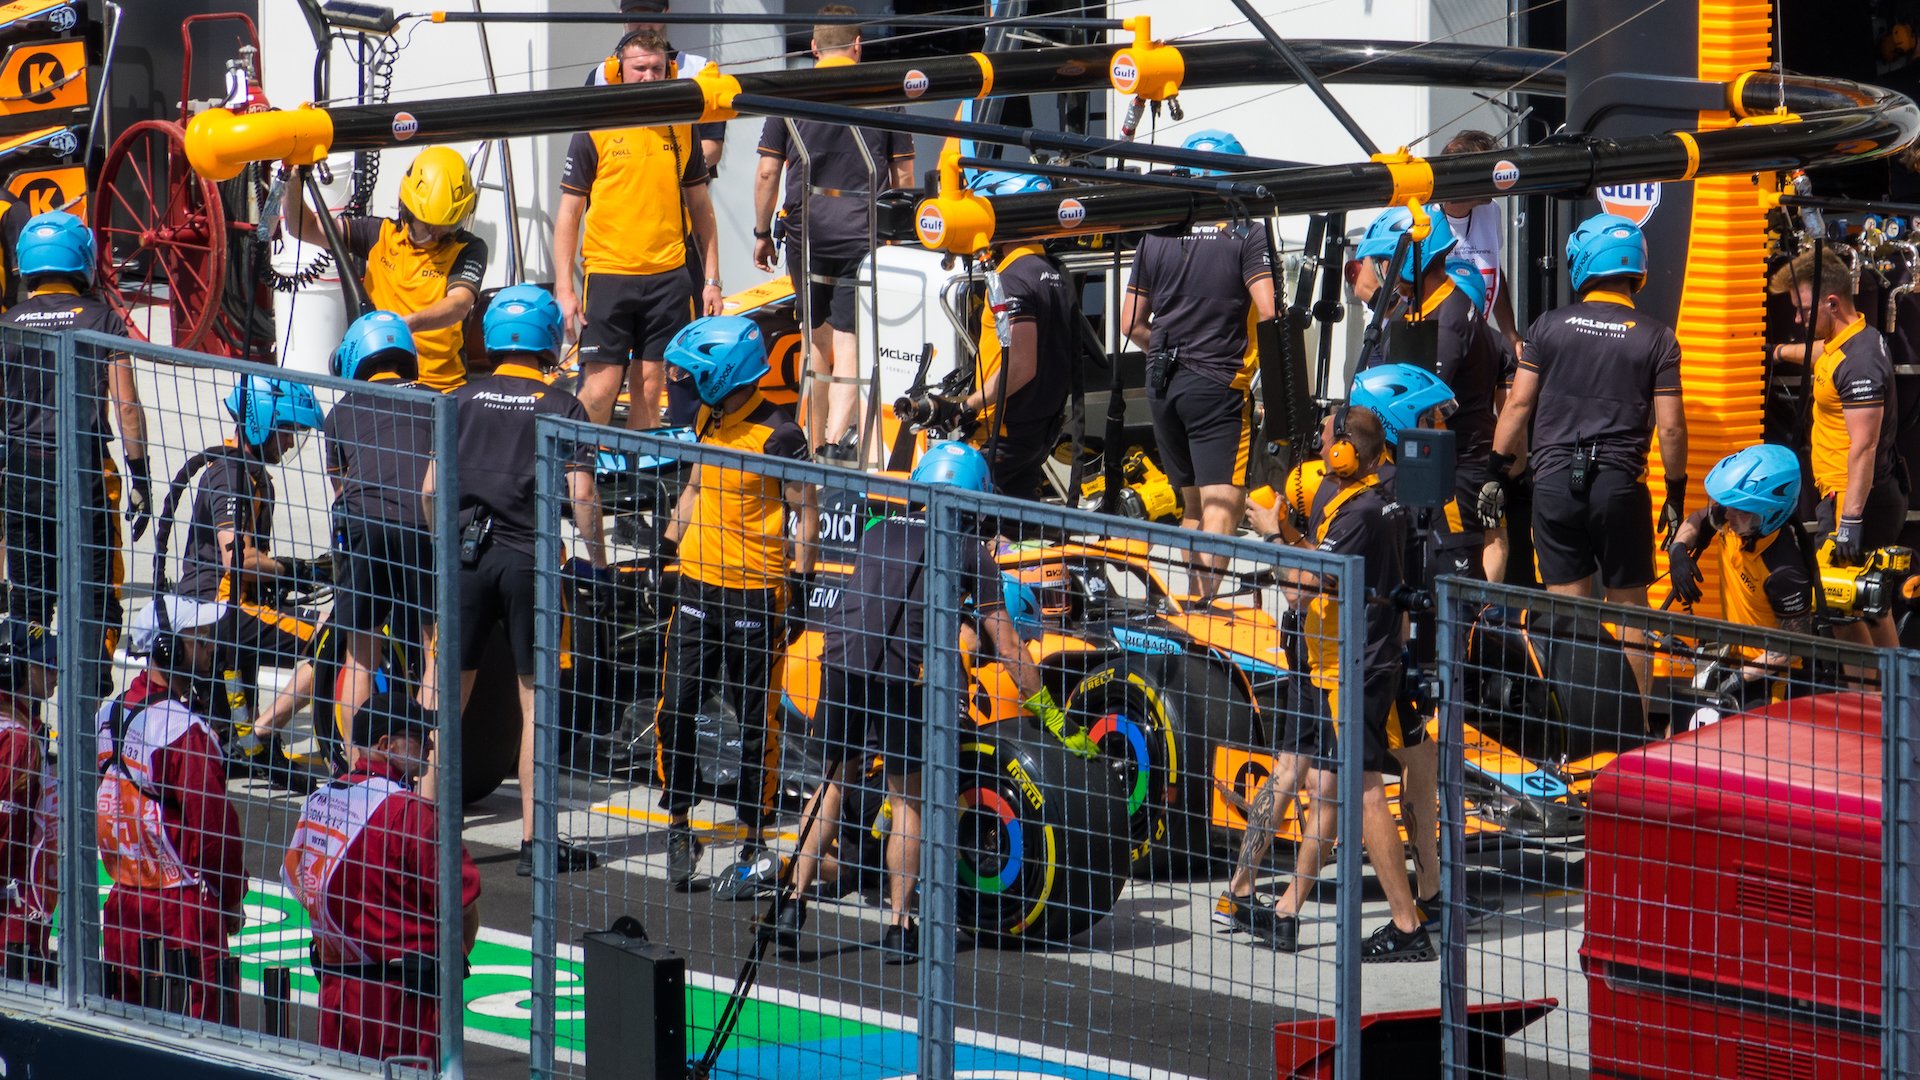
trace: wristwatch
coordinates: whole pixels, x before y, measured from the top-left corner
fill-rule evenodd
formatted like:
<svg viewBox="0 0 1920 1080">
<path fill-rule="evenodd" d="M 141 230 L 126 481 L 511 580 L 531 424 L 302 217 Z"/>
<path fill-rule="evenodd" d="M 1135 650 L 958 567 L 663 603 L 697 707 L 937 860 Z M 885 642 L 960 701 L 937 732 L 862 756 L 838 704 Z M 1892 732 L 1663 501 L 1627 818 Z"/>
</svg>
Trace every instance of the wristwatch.
<svg viewBox="0 0 1920 1080">
<path fill-rule="evenodd" d="M 772 234 L 770 229 L 756 229 L 751 230 L 753 235 L 756 239 L 772 239 Z"/>
<path fill-rule="evenodd" d="M 717 288 L 721 287 L 721 280 L 717 278 L 705 278 L 705 285 L 708 287 L 712 287 Z"/>
</svg>

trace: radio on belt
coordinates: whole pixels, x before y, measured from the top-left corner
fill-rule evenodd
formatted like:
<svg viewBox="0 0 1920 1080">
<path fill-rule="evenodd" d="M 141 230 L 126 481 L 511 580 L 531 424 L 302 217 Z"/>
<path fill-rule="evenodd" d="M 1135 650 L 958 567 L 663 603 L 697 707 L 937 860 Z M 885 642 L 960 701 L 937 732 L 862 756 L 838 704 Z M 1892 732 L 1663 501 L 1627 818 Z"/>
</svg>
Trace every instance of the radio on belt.
<svg viewBox="0 0 1920 1080">
<path fill-rule="evenodd" d="M 1404 506 L 1433 509 L 1441 508 L 1454 498 L 1456 462 L 1456 433 L 1450 430 L 1422 429 L 1401 429 L 1398 450 L 1395 459 L 1397 500 Z"/>
</svg>

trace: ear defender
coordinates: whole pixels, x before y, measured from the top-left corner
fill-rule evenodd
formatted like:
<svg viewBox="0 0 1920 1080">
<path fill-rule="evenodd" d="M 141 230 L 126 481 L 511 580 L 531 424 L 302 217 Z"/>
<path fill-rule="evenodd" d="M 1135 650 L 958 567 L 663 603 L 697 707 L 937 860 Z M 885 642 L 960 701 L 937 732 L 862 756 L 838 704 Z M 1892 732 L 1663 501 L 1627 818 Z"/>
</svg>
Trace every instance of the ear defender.
<svg viewBox="0 0 1920 1080">
<path fill-rule="evenodd" d="M 1349 478 L 1359 473 L 1360 467 L 1357 451 L 1347 436 L 1346 426 L 1349 406 L 1345 403 L 1338 403 L 1333 410 L 1333 441 L 1327 450 L 1327 462 L 1329 469 L 1342 478 Z"/>
<path fill-rule="evenodd" d="M 637 30 L 624 34 L 612 52 L 603 63 L 603 82 L 609 85 L 620 84 L 624 82 L 621 56 L 627 46 L 638 36 L 647 31 Z M 667 80 L 674 80 L 678 78 L 678 63 L 669 58 L 667 66 Z"/>
</svg>

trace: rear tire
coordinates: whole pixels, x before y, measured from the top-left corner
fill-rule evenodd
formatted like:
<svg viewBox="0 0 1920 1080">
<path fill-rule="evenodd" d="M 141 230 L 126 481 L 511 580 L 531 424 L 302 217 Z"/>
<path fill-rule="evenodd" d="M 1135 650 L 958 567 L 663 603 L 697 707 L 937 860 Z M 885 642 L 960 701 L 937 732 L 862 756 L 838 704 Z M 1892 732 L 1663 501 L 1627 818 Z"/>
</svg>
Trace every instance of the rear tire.
<svg viewBox="0 0 1920 1080">
<path fill-rule="evenodd" d="M 1005 947 L 1063 942 L 1080 934 L 1108 915 L 1128 879 L 1130 835 L 1126 794 L 1110 764 L 1078 759 L 1058 745 L 991 730 L 963 734 L 960 758 L 959 855 L 959 924 L 984 943 Z"/>
</svg>

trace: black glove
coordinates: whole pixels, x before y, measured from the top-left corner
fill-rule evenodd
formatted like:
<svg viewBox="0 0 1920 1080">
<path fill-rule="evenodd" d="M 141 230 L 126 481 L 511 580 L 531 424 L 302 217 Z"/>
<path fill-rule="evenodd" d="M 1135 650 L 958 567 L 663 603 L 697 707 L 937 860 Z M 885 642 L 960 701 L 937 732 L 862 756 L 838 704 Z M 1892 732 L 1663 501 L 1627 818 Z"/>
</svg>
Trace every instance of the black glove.
<svg viewBox="0 0 1920 1080">
<path fill-rule="evenodd" d="M 148 458 L 126 458 L 125 464 L 128 477 L 125 516 L 130 525 L 130 540 L 139 541 L 150 526 L 152 518 L 152 485 Z"/>
<path fill-rule="evenodd" d="M 610 567 L 594 567 L 588 559 L 573 556 L 563 564 L 562 571 L 576 588 L 587 595 L 587 605 L 596 612 L 606 610 L 612 606 L 615 592 L 615 573 Z"/>
<path fill-rule="evenodd" d="M 1704 595 L 1700 587 L 1703 577 L 1693 555 L 1684 543 L 1674 542 L 1668 549 L 1670 573 L 1670 586 L 1673 594 L 1684 604 L 1690 606 L 1699 602 Z"/>
<path fill-rule="evenodd" d="M 332 584 L 330 559 L 309 559 L 283 558 L 278 561 L 280 577 L 292 588 L 305 591 L 317 586 Z"/>
<path fill-rule="evenodd" d="M 1670 543 L 1685 517 L 1685 504 L 1687 477 L 1683 475 L 1670 475 L 1665 478 L 1666 494 L 1660 514 L 1658 525 L 1662 543 Z"/>
<path fill-rule="evenodd" d="M 814 571 L 793 574 L 788 580 L 785 617 L 785 632 L 790 642 L 805 631 L 810 613 L 810 599 L 816 575 Z"/>
<path fill-rule="evenodd" d="M 1498 522 L 1504 516 L 1508 487 L 1511 481 L 1511 472 L 1516 460 L 1510 455 L 1494 452 L 1489 454 L 1488 461 L 1490 477 L 1482 486 L 1477 499 L 1476 508 L 1483 522 Z"/>
<path fill-rule="evenodd" d="M 1836 565 L 1847 566 L 1858 565 L 1864 561 L 1864 522 L 1862 517 L 1841 516 L 1832 536 L 1833 546 L 1832 560 Z"/>
</svg>

